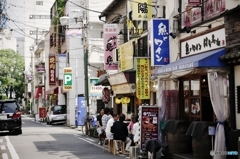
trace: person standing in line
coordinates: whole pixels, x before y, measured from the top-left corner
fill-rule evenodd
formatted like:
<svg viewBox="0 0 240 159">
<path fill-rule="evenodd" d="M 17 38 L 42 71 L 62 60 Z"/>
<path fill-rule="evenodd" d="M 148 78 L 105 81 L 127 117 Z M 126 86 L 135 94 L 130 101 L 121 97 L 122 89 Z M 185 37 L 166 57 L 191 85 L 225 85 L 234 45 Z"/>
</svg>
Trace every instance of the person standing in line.
<svg viewBox="0 0 240 159">
<path fill-rule="evenodd" d="M 104 113 L 104 109 L 102 108 L 100 111 L 99 115 L 97 117 L 97 122 L 98 128 L 97 129 L 99 142 L 98 143 L 99 145 L 102 144 L 103 133 L 102 126 L 102 117 Z"/>
<path fill-rule="evenodd" d="M 105 134 L 108 120 L 112 118 L 112 115 L 109 113 L 111 112 L 110 108 L 106 107 L 104 109 L 104 115 L 102 117 L 102 129 L 105 137 Z"/>
<path fill-rule="evenodd" d="M 113 139 L 113 133 L 111 133 L 111 128 L 114 122 L 117 121 L 118 121 L 119 115 L 115 113 L 113 113 L 113 118 L 109 119 L 107 123 L 106 130 L 106 137 L 109 139 Z"/>
<path fill-rule="evenodd" d="M 133 135 L 133 140 L 136 146 L 137 146 L 140 139 L 140 127 L 139 122 L 139 118 L 138 114 L 135 118 L 135 122 L 136 121 L 133 125 L 132 133 Z"/>
</svg>

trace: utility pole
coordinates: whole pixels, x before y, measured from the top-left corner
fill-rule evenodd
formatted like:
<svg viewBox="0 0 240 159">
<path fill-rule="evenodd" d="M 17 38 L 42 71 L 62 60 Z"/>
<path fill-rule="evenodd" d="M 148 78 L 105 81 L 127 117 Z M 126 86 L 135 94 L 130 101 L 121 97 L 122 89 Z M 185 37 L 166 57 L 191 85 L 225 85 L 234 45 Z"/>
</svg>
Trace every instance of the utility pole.
<svg viewBox="0 0 240 159">
<path fill-rule="evenodd" d="M 85 87 L 85 97 L 87 109 L 87 117 L 89 117 L 89 85 L 88 81 L 89 83 L 88 76 L 88 41 L 87 43 L 88 37 L 87 39 L 88 35 L 87 26 L 88 25 L 87 20 L 88 22 L 87 16 L 87 12 L 86 9 L 83 13 L 83 29 L 84 35 L 83 39 L 84 37 L 83 43 L 84 41 L 84 71 Z"/>
</svg>

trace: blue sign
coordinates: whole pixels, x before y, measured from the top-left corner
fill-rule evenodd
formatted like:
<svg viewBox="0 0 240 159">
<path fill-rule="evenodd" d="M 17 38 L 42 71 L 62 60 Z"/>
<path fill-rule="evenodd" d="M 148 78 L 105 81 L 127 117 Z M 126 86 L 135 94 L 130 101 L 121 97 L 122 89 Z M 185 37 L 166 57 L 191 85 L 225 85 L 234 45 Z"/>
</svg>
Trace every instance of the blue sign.
<svg viewBox="0 0 240 159">
<path fill-rule="evenodd" d="M 160 66 L 169 64 L 169 58 L 170 53 L 169 44 L 170 44 L 169 39 L 169 20 L 167 19 L 153 19 L 150 21 L 151 31 L 150 37 L 151 43 L 151 66 Z"/>
<path fill-rule="evenodd" d="M 76 124 L 78 126 L 83 126 L 86 118 L 86 110 L 85 101 L 85 97 L 78 97 L 78 108 L 76 114 L 77 119 Z"/>
</svg>

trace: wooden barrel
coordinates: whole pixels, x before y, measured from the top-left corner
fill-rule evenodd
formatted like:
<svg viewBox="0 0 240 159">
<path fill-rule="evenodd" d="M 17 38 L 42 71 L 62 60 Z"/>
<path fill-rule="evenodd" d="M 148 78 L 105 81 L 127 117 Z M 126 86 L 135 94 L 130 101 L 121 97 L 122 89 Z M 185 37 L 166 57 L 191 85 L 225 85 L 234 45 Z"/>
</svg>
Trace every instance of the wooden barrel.
<svg viewBox="0 0 240 159">
<path fill-rule="evenodd" d="M 210 157 L 210 152 L 212 149 L 211 138 L 212 137 L 208 135 L 208 130 L 206 129 L 203 135 L 201 140 L 197 140 L 196 138 L 192 138 L 192 146 L 194 159 L 212 159 L 211 155 Z"/>
<path fill-rule="evenodd" d="M 169 153 L 176 154 L 191 153 L 192 151 L 191 137 L 186 135 L 185 136 L 187 129 L 188 131 L 189 124 L 181 123 L 179 123 L 176 131 L 175 134 L 167 133 L 167 139 L 168 143 Z"/>
</svg>

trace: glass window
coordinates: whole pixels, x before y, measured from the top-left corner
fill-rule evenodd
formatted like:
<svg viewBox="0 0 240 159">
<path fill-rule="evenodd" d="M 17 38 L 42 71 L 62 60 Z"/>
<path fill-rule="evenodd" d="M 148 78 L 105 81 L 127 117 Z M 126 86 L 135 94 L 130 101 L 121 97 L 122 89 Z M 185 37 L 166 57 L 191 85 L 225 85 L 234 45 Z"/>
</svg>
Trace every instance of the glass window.
<svg viewBox="0 0 240 159">
<path fill-rule="evenodd" d="M 19 111 L 18 104 L 17 106 L 16 102 L 5 102 L 1 104 L 1 112 L 4 111 L 6 112 L 4 113 L 15 113 L 18 109 Z"/>
<path fill-rule="evenodd" d="M 66 106 L 64 105 L 56 105 L 58 106 L 54 106 L 53 110 L 53 114 L 65 114 L 66 112 Z"/>
<path fill-rule="evenodd" d="M 196 80 L 191 80 L 191 95 L 194 96 L 199 96 L 200 88 L 200 80 L 198 79 Z"/>
</svg>

